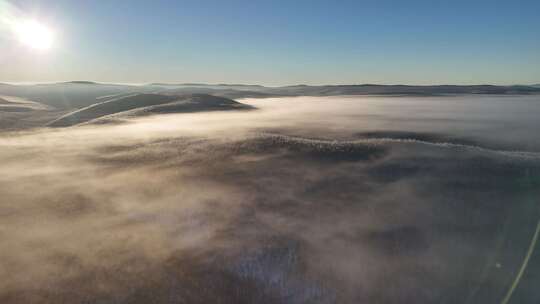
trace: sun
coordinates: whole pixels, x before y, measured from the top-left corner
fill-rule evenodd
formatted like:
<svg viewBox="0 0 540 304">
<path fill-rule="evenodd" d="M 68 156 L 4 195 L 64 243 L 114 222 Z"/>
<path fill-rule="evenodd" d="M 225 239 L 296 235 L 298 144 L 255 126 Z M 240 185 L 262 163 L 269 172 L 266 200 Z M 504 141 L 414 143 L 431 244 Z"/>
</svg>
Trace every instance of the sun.
<svg viewBox="0 0 540 304">
<path fill-rule="evenodd" d="M 46 26 L 34 20 L 28 20 L 19 23 L 15 27 L 15 32 L 17 37 L 20 42 L 34 49 L 42 50 L 46 50 L 51 48 L 53 44 L 54 40 L 54 35 L 52 30 Z"/>
</svg>

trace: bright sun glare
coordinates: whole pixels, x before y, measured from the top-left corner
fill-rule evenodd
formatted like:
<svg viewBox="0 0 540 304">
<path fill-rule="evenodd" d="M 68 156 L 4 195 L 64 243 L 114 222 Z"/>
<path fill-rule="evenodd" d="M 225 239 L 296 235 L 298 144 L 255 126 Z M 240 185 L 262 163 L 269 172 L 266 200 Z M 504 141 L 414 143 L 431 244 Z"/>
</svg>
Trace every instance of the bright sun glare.
<svg viewBox="0 0 540 304">
<path fill-rule="evenodd" d="M 32 20 L 28 20 L 20 23 L 16 25 L 15 30 L 17 37 L 19 41 L 32 48 L 41 50 L 45 50 L 51 48 L 53 43 L 54 37 L 52 30 L 36 21 Z"/>
</svg>

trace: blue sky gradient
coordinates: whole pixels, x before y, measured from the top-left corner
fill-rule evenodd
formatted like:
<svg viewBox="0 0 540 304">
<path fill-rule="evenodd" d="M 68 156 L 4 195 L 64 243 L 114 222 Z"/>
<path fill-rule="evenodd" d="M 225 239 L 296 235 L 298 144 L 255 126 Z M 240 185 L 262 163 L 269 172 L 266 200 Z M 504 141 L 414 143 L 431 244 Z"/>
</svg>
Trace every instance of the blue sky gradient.
<svg viewBox="0 0 540 304">
<path fill-rule="evenodd" d="M 253 83 L 270 85 L 307 84 L 401 83 L 406 84 L 475 84 L 486 83 L 499 84 L 540 83 L 540 1 L 272 1 L 139 1 L 127 0 L 105 1 L 27 0 L 8 2 L 29 16 L 50 25 L 56 32 L 55 47 L 45 52 L 25 49 L 4 35 L 0 37 L 0 81 L 10 82 L 57 81 L 78 79 L 127 83 L 164 82 Z"/>
</svg>

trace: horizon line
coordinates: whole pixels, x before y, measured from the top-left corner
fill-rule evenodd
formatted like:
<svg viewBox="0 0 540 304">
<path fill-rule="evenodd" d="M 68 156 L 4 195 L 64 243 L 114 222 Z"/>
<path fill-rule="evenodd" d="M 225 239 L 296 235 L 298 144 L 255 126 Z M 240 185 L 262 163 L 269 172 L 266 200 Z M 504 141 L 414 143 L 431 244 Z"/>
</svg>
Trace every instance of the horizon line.
<svg viewBox="0 0 540 304">
<path fill-rule="evenodd" d="M 308 86 L 316 87 L 319 86 L 419 86 L 423 87 L 436 86 L 503 86 L 507 87 L 518 86 L 539 86 L 540 82 L 527 84 L 503 84 L 481 83 L 470 84 L 456 83 L 417 84 L 395 83 L 358 83 L 318 84 L 308 84 L 304 83 L 281 85 L 270 85 L 251 83 L 216 83 L 194 82 L 107 82 L 88 80 L 64 80 L 62 81 L 28 81 L 20 82 L 4 81 L 0 82 L 0 85 L 13 85 L 17 86 L 34 85 L 70 84 L 68 83 L 77 84 L 85 84 L 83 83 L 91 84 L 114 85 L 139 86 L 161 85 L 166 86 L 196 86 L 200 85 L 211 86 L 251 86 L 272 87 L 276 88 L 281 87 Z"/>
</svg>

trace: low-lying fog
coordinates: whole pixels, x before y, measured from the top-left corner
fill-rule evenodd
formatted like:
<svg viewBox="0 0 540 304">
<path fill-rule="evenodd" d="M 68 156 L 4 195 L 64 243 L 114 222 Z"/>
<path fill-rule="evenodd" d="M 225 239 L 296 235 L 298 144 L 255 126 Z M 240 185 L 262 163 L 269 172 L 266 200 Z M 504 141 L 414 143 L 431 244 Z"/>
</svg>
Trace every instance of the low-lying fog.
<svg viewBox="0 0 540 304">
<path fill-rule="evenodd" d="M 0 303 L 498 303 L 510 298 L 510 303 L 538 303 L 540 296 L 537 292 L 540 258 L 534 247 L 534 235 L 540 215 L 540 96 L 464 96 L 460 97 L 309 97 L 238 100 L 260 108 L 254 111 L 158 115 L 114 125 L 87 125 L 78 127 L 1 133 L 0 148 Z"/>
</svg>

